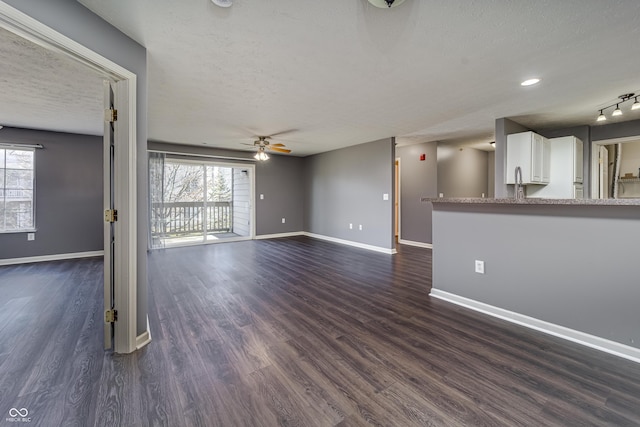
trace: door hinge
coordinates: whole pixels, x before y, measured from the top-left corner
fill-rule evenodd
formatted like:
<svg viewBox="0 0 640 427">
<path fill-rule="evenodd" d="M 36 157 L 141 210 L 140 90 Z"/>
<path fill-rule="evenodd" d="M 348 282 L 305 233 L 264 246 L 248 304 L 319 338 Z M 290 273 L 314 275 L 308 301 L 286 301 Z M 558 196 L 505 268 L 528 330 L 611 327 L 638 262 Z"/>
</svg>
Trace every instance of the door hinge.
<svg viewBox="0 0 640 427">
<path fill-rule="evenodd" d="M 109 210 L 105 210 L 104 214 L 105 214 L 104 218 L 106 223 L 107 222 L 112 223 L 117 221 L 117 210 L 113 209 Z"/>
<path fill-rule="evenodd" d="M 105 111 L 105 117 L 104 119 L 106 122 L 113 123 L 117 121 L 117 115 L 118 117 L 117 110 L 115 109 L 108 109 L 106 110 Z"/>
<path fill-rule="evenodd" d="M 113 309 L 105 311 L 105 322 L 108 323 L 113 323 L 117 321 L 117 310 Z"/>
</svg>

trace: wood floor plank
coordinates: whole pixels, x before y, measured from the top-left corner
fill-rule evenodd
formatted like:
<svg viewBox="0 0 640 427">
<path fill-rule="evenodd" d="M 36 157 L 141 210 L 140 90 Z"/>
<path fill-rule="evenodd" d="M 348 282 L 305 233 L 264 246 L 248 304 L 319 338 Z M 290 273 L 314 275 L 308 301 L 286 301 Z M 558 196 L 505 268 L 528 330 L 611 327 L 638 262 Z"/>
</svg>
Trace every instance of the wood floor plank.
<svg viewBox="0 0 640 427">
<path fill-rule="evenodd" d="M 89 259 L 0 267 L 0 413 L 7 414 L 11 407 L 28 408 L 34 426 L 310 426 L 503 426 L 640 425 L 640 365 L 428 297 L 432 270 L 431 250 L 399 245 L 399 254 L 392 256 L 303 237 L 158 250 L 149 254 L 149 318 L 153 340 L 147 347 L 131 355 L 114 355 L 102 351 L 102 259 Z"/>
</svg>

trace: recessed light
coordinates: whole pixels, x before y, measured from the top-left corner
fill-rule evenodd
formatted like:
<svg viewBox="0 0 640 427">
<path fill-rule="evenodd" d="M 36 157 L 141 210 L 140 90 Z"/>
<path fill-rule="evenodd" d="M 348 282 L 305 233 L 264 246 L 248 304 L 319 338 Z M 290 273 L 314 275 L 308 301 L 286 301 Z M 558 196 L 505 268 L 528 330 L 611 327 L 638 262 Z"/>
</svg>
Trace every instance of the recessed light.
<svg viewBox="0 0 640 427">
<path fill-rule="evenodd" d="M 542 80 L 539 78 L 532 78 L 526 80 L 521 83 L 521 86 L 529 86 L 534 85 L 540 82 Z"/>
</svg>

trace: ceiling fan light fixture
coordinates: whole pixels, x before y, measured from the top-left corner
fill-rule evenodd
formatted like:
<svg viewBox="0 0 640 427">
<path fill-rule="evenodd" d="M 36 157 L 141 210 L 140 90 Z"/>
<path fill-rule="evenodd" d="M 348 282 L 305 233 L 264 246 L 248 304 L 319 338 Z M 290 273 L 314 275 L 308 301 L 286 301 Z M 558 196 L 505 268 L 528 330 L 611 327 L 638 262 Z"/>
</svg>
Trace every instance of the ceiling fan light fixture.
<svg viewBox="0 0 640 427">
<path fill-rule="evenodd" d="M 269 159 L 269 157 L 265 152 L 263 147 L 260 147 L 258 151 L 255 155 L 254 158 L 259 161 L 265 161 Z"/>
</svg>

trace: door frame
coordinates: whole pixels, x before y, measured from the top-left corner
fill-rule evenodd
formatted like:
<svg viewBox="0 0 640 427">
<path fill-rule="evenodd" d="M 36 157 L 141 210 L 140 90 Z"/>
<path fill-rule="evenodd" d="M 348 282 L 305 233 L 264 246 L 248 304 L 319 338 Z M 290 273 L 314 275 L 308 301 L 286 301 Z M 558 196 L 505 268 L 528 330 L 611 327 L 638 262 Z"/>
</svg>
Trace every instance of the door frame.
<svg viewBox="0 0 640 427">
<path fill-rule="evenodd" d="M 394 190 L 397 193 L 394 198 L 397 199 L 397 208 L 396 210 L 394 205 L 394 209 L 396 216 L 395 221 L 397 224 L 397 238 L 399 243 L 402 235 L 401 232 L 401 205 L 402 207 L 401 198 L 402 193 L 401 188 L 401 157 L 396 157 L 394 164 L 394 173 L 396 176 L 396 184 Z M 395 231 L 395 224 L 394 225 L 394 233 Z M 396 200 L 394 200 L 395 204 Z"/>
<path fill-rule="evenodd" d="M 591 191 L 590 198 L 597 198 L 599 194 L 599 169 L 598 165 L 599 159 L 599 149 L 601 146 L 612 145 L 620 143 L 632 142 L 640 140 L 640 134 L 635 136 L 600 140 L 593 140 L 591 147 Z"/>
<path fill-rule="evenodd" d="M 232 242 L 252 240 L 256 239 L 256 206 L 255 202 L 256 170 L 256 164 L 248 159 L 237 158 L 238 162 L 228 161 L 233 159 L 210 155 L 172 152 L 148 149 L 146 153 L 153 152 L 162 153 L 172 155 L 170 159 L 180 163 L 199 165 L 212 165 L 229 168 L 246 169 L 250 170 L 250 188 L 249 197 L 250 219 L 251 223 L 249 228 L 250 236 L 231 237 L 215 241 L 206 241 L 180 244 L 171 246 L 172 247 L 181 247 L 196 246 Z"/>
<path fill-rule="evenodd" d="M 115 289 L 118 313 L 118 320 L 115 326 L 114 351 L 118 353 L 130 353 L 136 349 L 137 269 L 137 193 L 136 166 L 137 122 L 136 108 L 137 104 L 136 92 L 137 84 L 136 74 L 104 57 L 20 11 L 0 1 L 0 27 L 45 48 L 63 55 L 88 67 L 114 81 L 128 81 L 127 89 L 118 103 L 126 107 L 126 128 L 120 134 L 123 138 L 117 142 L 120 149 L 115 161 L 119 170 L 128 175 L 115 186 L 115 205 L 118 210 L 120 233 L 120 241 L 116 241 L 116 247 L 114 261 L 119 267 L 116 272 Z"/>
</svg>

